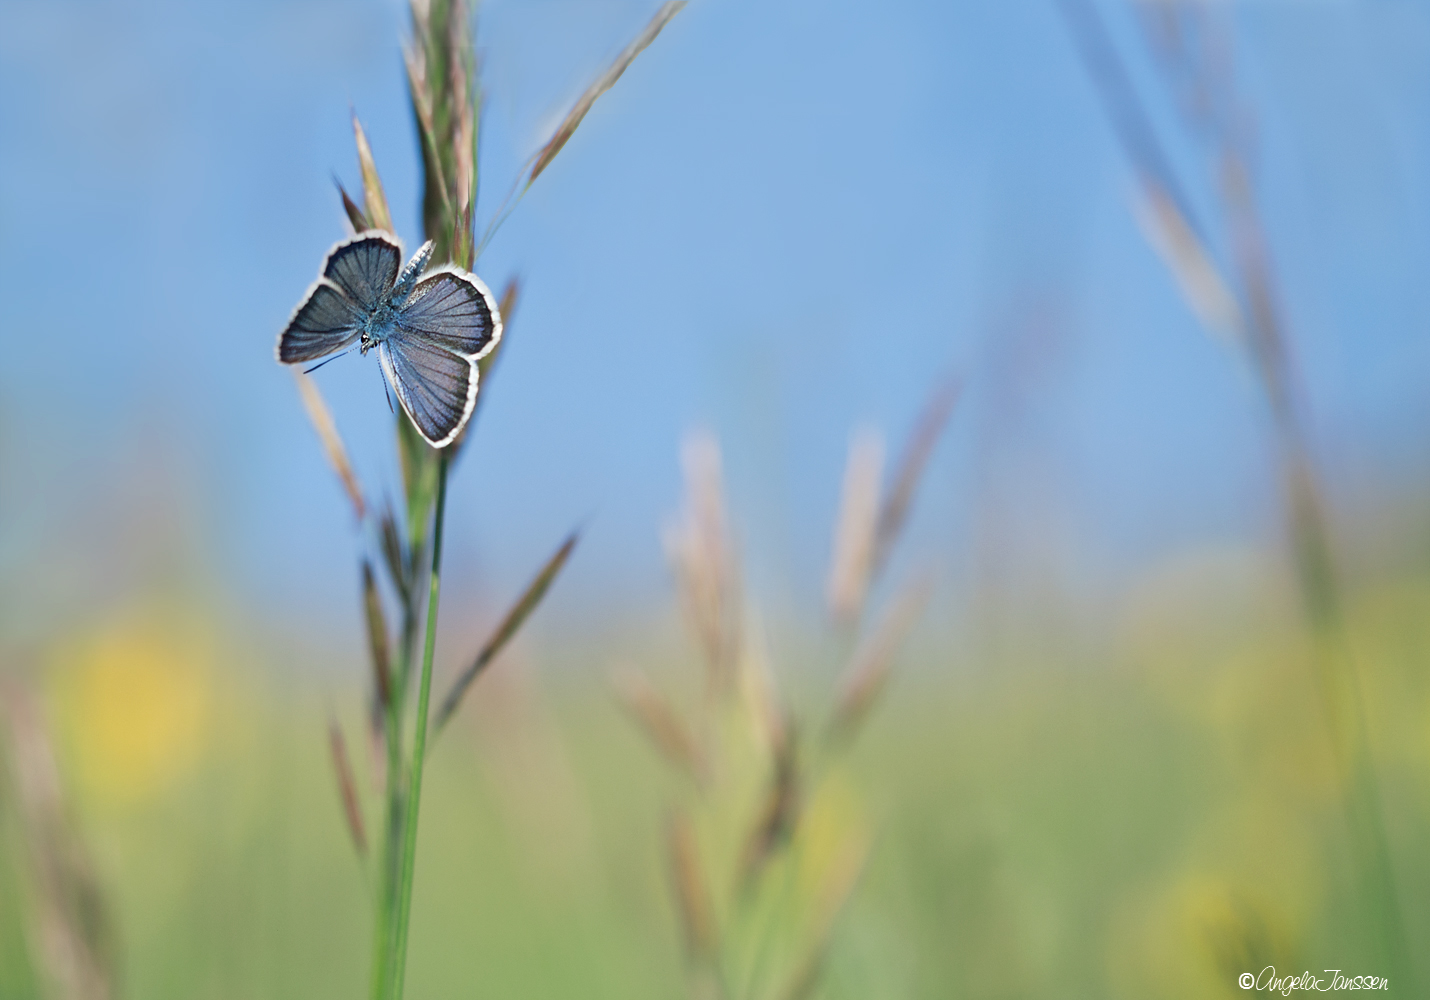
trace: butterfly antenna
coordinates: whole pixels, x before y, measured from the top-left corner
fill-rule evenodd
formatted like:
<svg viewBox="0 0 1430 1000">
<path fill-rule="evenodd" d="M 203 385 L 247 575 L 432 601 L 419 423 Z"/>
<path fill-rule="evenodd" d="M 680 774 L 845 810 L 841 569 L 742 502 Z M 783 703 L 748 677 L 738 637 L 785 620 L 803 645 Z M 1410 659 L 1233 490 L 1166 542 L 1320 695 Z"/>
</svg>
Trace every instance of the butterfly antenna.
<svg viewBox="0 0 1430 1000">
<path fill-rule="evenodd" d="M 390 411 L 395 415 L 395 409 L 393 405 L 390 388 L 387 379 L 384 375 L 382 381 L 389 406 Z M 379 373 L 381 376 L 381 371 Z"/>
<path fill-rule="evenodd" d="M 307 369 L 304 370 L 304 374 L 310 374 L 330 362 L 351 353 L 354 350 L 358 348 L 355 344 L 354 347 L 332 356 Z"/>
</svg>

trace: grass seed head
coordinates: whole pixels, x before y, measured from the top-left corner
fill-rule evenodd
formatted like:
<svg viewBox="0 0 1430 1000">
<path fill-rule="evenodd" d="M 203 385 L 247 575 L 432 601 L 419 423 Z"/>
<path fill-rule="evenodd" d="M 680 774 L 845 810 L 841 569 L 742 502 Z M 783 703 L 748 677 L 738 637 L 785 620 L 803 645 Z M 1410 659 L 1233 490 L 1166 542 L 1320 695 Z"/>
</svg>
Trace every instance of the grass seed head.
<svg viewBox="0 0 1430 1000">
<path fill-rule="evenodd" d="M 839 515 L 833 539 L 830 570 L 826 592 L 829 611 L 835 622 L 848 623 L 856 620 L 862 610 L 872 571 L 880 512 L 880 493 L 884 459 L 884 441 L 876 430 L 865 428 L 851 438 L 846 465 Z"/>
</svg>

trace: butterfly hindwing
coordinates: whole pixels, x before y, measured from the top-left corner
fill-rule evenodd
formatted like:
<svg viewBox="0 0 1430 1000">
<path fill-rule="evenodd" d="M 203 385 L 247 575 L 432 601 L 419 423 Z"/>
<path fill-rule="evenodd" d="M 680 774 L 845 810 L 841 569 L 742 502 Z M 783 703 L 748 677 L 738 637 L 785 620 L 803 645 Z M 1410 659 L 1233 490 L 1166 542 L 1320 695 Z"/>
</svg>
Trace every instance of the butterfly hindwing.
<svg viewBox="0 0 1430 1000">
<path fill-rule="evenodd" d="M 502 327 L 501 317 L 491 293 L 476 276 L 449 264 L 430 273 L 418 282 L 406 303 L 398 312 L 396 327 L 410 336 L 433 343 L 468 358 L 481 358 L 496 345 L 500 338 Z"/>
<path fill-rule="evenodd" d="M 311 289 L 279 338 L 277 349 L 278 360 L 286 364 L 317 359 L 345 347 L 357 337 L 362 315 L 355 305 L 332 284 L 321 279 Z"/>
<path fill-rule="evenodd" d="M 337 245 L 327 256 L 322 274 L 337 286 L 348 298 L 365 311 L 372 311 L 392 289 L 402 264 L 402 249 L 395 237 L 381 230 L 368 230 Z"/>
<path fill-rule="evenodd" d="M 477 359 L 456 354 L 424 334 L 416 334 L 399 329 L 380 345 L 379 357 L 384 371 L 413 423 L 431 445 L 440 448 L 451 443 L 471 415 L 476 400 L 478 381 Z"/>
</svg>

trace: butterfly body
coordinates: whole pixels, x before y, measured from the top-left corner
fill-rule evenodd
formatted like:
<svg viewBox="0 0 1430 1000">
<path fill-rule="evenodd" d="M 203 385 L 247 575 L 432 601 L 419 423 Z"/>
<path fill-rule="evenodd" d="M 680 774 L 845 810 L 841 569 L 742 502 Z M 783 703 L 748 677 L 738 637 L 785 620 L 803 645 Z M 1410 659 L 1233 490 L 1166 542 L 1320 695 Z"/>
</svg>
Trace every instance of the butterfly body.
<svg viewBox="0 0 1430 1000">
<path fill-rule="evenodd" d="M 409 418 L 429 444 L 443 448 L 458 437 L 475 407 L 479 375 L 477 362 L 496 346 L 502 333 L 501 317 L 490 291 L 474 274 L 449 264 L 424 273 L 433 251 L 428 241 L 401 270 L 402 247 L 391 233 L 370 229 L 334 246 L 326 257 L 320 277 L 309 290 L 277 341 L 277 360 L 289 364 L 315 360 L 356 343 L 362 355 L 377 347 L 380 365 Z"/>
</svg>

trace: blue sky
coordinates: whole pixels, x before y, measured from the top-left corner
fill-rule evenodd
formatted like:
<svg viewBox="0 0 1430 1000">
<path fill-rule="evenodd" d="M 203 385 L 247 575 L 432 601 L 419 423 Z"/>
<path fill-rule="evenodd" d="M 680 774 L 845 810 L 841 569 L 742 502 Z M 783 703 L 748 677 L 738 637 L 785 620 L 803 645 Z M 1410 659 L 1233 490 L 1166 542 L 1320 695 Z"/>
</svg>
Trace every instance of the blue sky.
<svg viewBox="0 0 1430 1000">
<path fill-rule="evenodd" d="M 910 548 L 962 573 L 991 529 L 1031 538 L 1054 533 L 1080 566 L 1116 577 L 1187 546 L 1273 539 L 1275 504 L 1261 406 L 1246 367 L 1199 328 L 1132 216 L 1130 170 L 1053 3 L 1037 0 L 847 3 L 694 1 L 602 100 L 492 243 L 477 269 L 493 287 L 519 272 L 527 290 L 451 493 L 451 565 L 475 588 L 510 594 L 575 522 L 588 523 L 587 538 L 556 598 L 568 609 L 614 616 L 666 592 L 658 529 L 679 501 L 677 445 L 686 427 L 708 425 L 723 439 L 733 499 L 757 585 L 781 600 L 815 601 L 850 429 L 871 422 L 898 439 L 938 377 L 955 369 L 968 387 L 919 500 Z M 407 16 L 398 0 L 123 4 L 0 0 L 0 296 L 6 304 L 0 395 L 0 558 L 11 634 L 49 628 L 77 608 L 104 604 L 154 571 L 151 539 L 174 533 L 226 597 L 281 620 L 355 615 L 353 571 L 359 537 L 285 371 L 272 360 L 272 342 L 332 243 L 347 232 L 330 177 L 356 185 L 348 106 L 365 122 L 404 240 L 417 243 L 417 160 L 399 53 Z M 1430 12 L 1418 3 L 1218 3 L 1234 29 L 1239 89 L 1259 128 L 1259 188 L 1324 469 L 1343 505 L 1419 487 L 1429 454 Z M 570 103 L 659 6 L 652 0 L 490 0 L 479 13 L 487 92 L 481 215 L 485 216 Z M 396 490 L 389 415 L 375 361 L 351 356 L 318 374 L 370 493 Z M 1184 137 L 1126 4 L 1101 4 L 1195 203 L 1214 208 L 1206 161 Z"/>
</svg>

